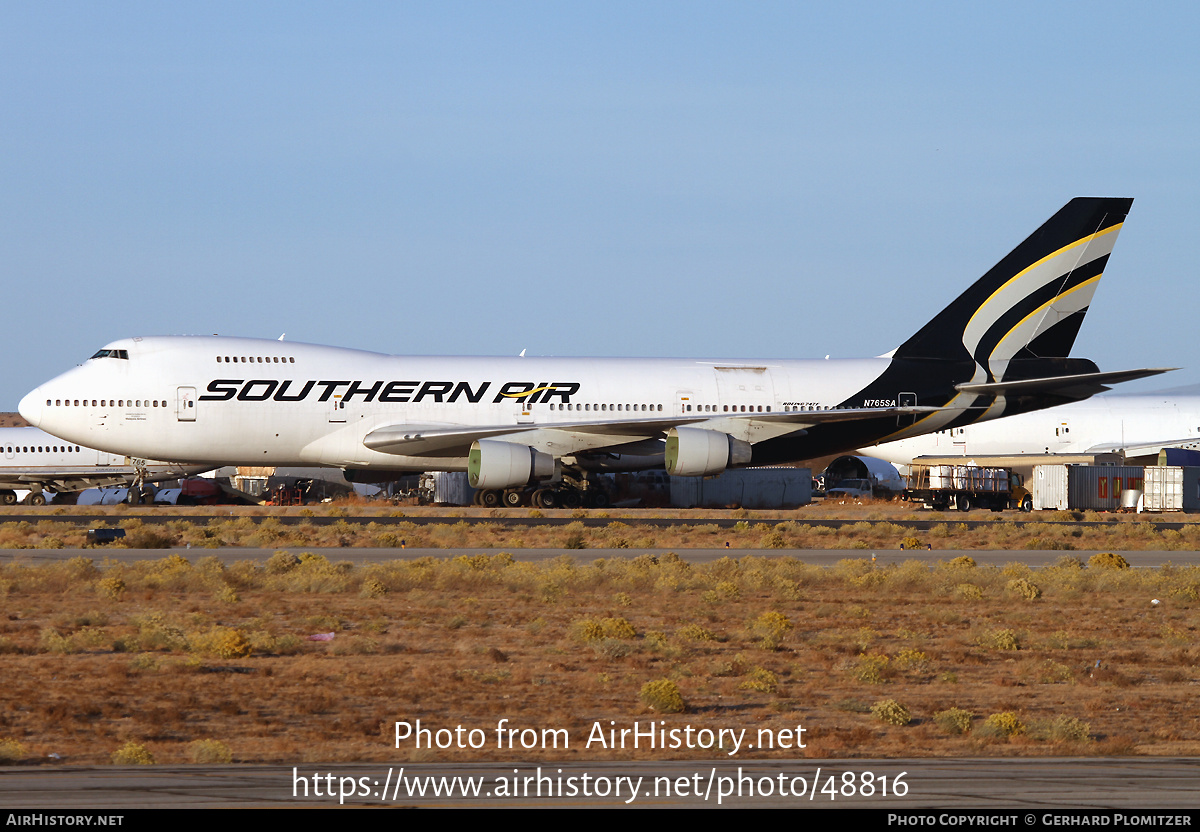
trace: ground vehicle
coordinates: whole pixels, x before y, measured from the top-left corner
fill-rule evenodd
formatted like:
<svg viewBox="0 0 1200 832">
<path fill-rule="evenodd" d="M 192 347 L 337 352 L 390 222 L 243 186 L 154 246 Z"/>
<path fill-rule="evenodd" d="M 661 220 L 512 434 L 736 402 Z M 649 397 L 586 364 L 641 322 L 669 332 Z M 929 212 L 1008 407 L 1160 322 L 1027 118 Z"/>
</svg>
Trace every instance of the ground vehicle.
<svg viewBox="0 0 1200 832">
<path fill-rule="evenodd" d="M 827 488 L 826 498 L 844 497 L 857 498 L 871 498 L 873 494 L 873 488 L 871 480 L 867 479 L 850 478 L 841 480 L 834 486 Z"/>
<path fill-rule="evenodd" d="M 902 499 L 923 502 L 926 506 L 935 510 L 944 510 L 953 505 L 962 512 L 974 508 L 985 508 L 995 511 L 1006 509 L 1017 509 L 1028 512 L 1033 508 L 1032 496 L 1024 485 L 1024 478 L 1012 469 L 966 465 L 923 465 L 913 464 L 907 478 L 908 486 L 902 494 Z"/>
</svg>

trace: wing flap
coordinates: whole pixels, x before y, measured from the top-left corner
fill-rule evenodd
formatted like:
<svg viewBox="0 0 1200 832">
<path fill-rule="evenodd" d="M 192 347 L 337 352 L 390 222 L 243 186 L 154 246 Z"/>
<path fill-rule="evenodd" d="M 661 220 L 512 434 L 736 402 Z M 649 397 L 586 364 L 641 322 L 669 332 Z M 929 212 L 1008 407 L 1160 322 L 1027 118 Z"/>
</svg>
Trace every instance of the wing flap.
<svg viewBox="0 0 1200 832">
<path fill-rule="evenodd" d="M 610 420 L 569 423 L 475 426 L 393 424 L 376 427 L 363 438 L 363 446 L 378 452 L 408 456 L 440 455 L 452 450 L 464 456 L 473 442 L 482 439 L 511 439 L 517 443 L 527 439 L 534 445 L 544 438 L 552 438 L 551 445 L 573 445 L 572 450 L 592 450 L 663 438 L 671 428 L 687 425 L 740 434 L 754 423 L 766 429 L 758 438 L 763 439 L 798 432 L 817 424 L 872 419 L 903 414 L 925 414 L 945 408 L 910 406 L 905 407 L 855 408 L 836 408 L 821 410 L 702 414 L 631 420 Z"/>
</svg>

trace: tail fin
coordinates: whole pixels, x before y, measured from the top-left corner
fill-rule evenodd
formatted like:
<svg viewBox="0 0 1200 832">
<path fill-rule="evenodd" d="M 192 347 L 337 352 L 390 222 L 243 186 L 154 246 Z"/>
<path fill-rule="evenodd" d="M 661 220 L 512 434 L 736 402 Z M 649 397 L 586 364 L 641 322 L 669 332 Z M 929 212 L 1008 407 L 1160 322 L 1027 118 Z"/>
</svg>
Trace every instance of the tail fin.
<svg viewBox="0 0 1200 832">
<path fill-rule="evenodd" d="M 987 381 L 1003 381 L 1011 360 L 1023 364 L 1025 359 L 1062 359 L 1067 357 L 1124 220 L 1133 202 L 1130 198 L 1079 198 L 1073 199 L 893 353 L 896 358 L 969 358 L 986 371 Z M 1029 365 L 1011 374 L 1024 376 Z M 1056 363 L 1037 361 L 1030 364 Z"/>
</svg>

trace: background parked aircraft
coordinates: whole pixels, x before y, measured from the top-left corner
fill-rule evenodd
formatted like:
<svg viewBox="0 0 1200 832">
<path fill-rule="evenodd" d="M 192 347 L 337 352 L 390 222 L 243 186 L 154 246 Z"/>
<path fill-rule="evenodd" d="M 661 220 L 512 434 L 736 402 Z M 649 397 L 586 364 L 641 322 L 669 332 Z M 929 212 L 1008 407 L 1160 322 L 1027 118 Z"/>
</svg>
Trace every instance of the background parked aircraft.
<svg viewBox="0 0 1200 832">
<path fill-rule="evenodd" d="M 88 488 L 132 484 L 138 474 L 138 467 L 130 458 L 67 442 L 34 427 L 0 428 L 0 448 L 2 455 L 0 466 L 0 504 L 11 505 L 18 501 L 18 491 L 29 491 L 23 501 L 32 505 L 44 505 L 46 501 L 45 490 L 57 493 L 81 491 Z M 147 460 L 143 466 L 144 482 L 156 482 L 179 478 L 207 470 L 212 466 L 196 465 L 181 465 Z"/>
<path fill-rule="evenodd" d="M 1031 454 L 1121 452 L 1130 461 L 1153 464 L 1163 448 L 1200 449 L 1200 394 L 1177 395 L 1168 392 L 1156 394 L 1098 396 L 1088 400 L 990 422 L 953 427 L 925 435 L 861 448 L 862 453 L 885 459 L 896 464 L 906 465 L 919 456 L 961 455 L 965 457 Z"/>
</svg>

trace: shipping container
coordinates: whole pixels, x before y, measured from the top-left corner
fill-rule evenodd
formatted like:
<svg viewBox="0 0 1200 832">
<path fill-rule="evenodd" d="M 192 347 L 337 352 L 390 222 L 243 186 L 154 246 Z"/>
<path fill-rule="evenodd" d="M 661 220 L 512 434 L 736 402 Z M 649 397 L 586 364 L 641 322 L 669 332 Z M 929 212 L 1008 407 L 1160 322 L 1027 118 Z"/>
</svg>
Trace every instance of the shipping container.
<svg viewBox="0 0 1200 832">
<path fill-rule="evenodd" d="M 432 500 L 433 504 L 464 506 L 469 506 L 473 504 L 475 490 L 469 484 L 467 472 L 430 472 L 424 476 L 432 480 Z"/>
<path fill-rule="evenodd" d="M 1146 466 L 1145 471 L 1145 480 L 1143 502 L 1143 511 L 1176 511 L 1191 512 L 1200 511 L 1200 466 Z"/>
<path fill-rule="evenodd" d="M 795 508 L 810 503 L 812 498 L 812 474 L 809 468 L 780 467 L 729 470 L 716 477 L 670 477 L 671 504 L 676 507 L 689 508 L 696 507 L 719 508 L 735 506 L 750 509 L 780 509 Z"/>
<path fill-rule="evenodd" d="M 1034 510 L 1056 509 L 1061 510 L 1115 510 L 1121 508 L 1125 489 L 1141 490 L 1143 486 L 1144 468 L 1140 466 L 1092 465 L 1036 465 L 1033 470 L 1031 486 Z"/>
</svg>

